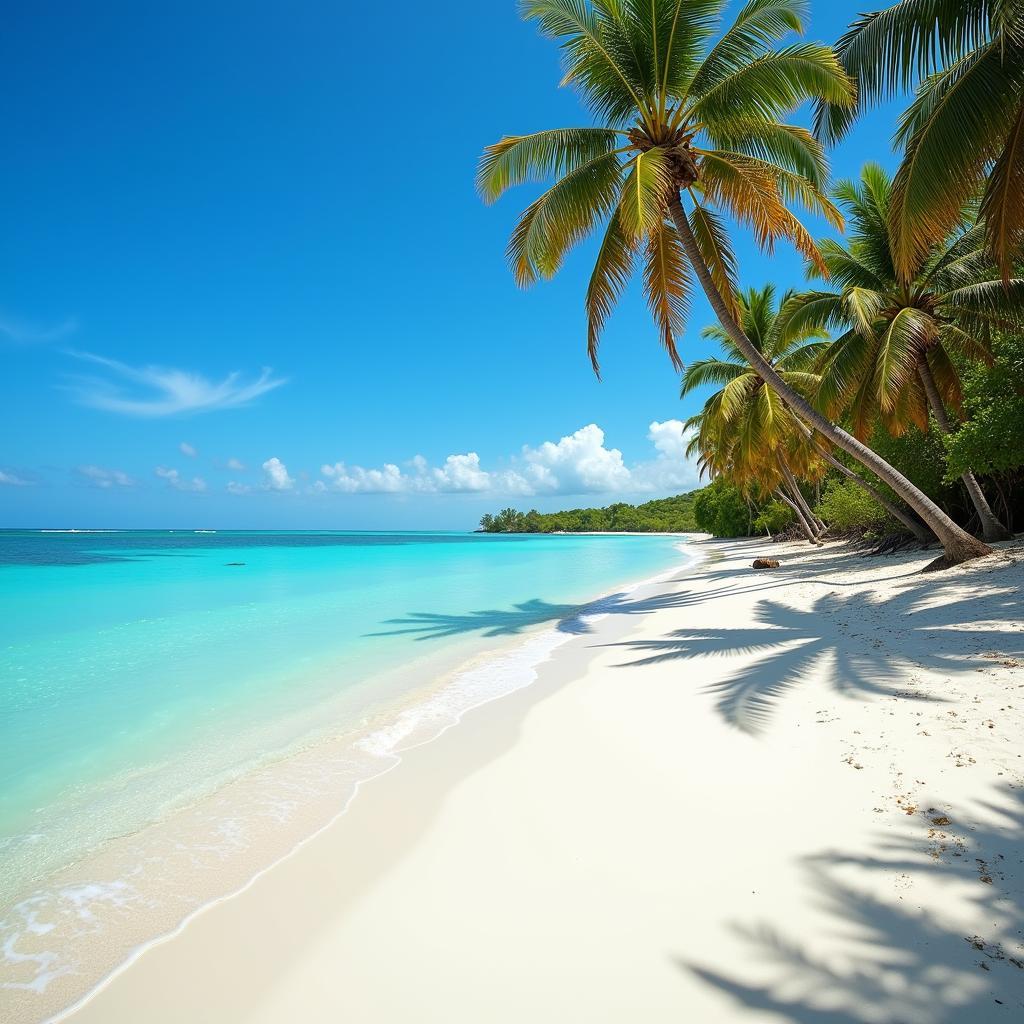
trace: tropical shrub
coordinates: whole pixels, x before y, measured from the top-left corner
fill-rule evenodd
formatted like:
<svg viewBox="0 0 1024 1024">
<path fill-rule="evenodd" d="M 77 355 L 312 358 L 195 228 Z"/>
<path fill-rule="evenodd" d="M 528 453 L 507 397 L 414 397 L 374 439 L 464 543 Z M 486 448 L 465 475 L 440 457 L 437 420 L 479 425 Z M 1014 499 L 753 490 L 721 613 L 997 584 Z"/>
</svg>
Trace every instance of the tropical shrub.
<svg viewBox="0 0 1024 1024">
<path fill-rule="evenodd" d="M 954 479 L 968 466 L 973 466 L 978 472 L 990 474 L 1011 472 L 1024 466 L 1024 337 L 1001 336 L 995 340 L 993 366 L 973 363 L 963 371 L 963 398 L 966 420 L 955 433 L 944 439 L 947 457 L 947 479 Z"/>
<path fill-rule="evenodd" d="M 694 516 L 698 529 L 718 537 L 731 538 L 749 535 L 752 525 L 751 510 L 737 488 L 722 478 L 718 478 L 699 493 L 694 503 Z"/>
<path fill-rule="evenodd" d="M 885 511 L 869 494 L 849 480 L 834 479 L 827 480 L 821 499 L 813 510 L 830 527 L 843 531 L 860 529 L 866 530 L 899 529 L 897 525 Z"/>
<path fill-rule="evenodd" d="M 773 500 L 762 508 L 754 520 L 753 527 L 755 532 L 773 535 L 783 531 L 794 522 L 794 514 L 791 509 L 779 501 Z"/>
</svg>

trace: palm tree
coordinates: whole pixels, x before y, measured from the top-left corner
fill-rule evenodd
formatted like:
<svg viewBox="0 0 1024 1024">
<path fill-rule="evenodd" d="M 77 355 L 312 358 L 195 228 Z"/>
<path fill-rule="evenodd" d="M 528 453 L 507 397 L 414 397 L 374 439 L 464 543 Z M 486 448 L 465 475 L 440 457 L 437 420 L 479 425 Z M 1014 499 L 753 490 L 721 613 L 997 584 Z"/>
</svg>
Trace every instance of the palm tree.
<svg viewBox="0 0 1024 1024">
<path fill-rule="evenodd" d="M 714 466 L 718 472 L 727 471 L 735 483 L 758 482 L 762 492 L 771 491 L 816 527 L 816 518 L 804 501 L 795 477 L 817 476 L 825 463 L 862 488 L 925 544 L 933 539 L 924 526 L 837 459 L 754 372 L 729 335 L 717 324 L 703 330 L 703 337 L 717 341 L 725 357 L 700 360 L 688 366 L 683 377 L 681 397 L 707 384 L 720 386 L 707 400 L 701 413 L 688 423 L 696 439 L 695 449 L 709 468 L 715 463 L 710 450 L 719 448 L 726 460 Z M 813 368 L 830 347 L 824 326 L 780 317 L 772 285 L 759 290 L 751 289 L 739 298 L 740 326 L 789 387 L 805 396 L 818 392 L 821 380 Z M 793 308 L 793 293 L 785 293 L 780 304 L 785 309 Z"/>
<path fill-rule="evenodd" d="M 730 421 L 723 418 L 718 404 L 710 400 L 703 410 L 687 420 L 686 428 L 690 435 L 686 455 L 696 459 L 702 475 L 706 474 L 712 478 L 722 477 L 737 488 L 749 505 L 752 500 L 763 500 L 772 495 L 790 508 L 799 527 L 809 542 L 818 545 L 826 527 L 810 510 L 795 480 L 787 480 L 782 468 L 784 464 L 781 447 L 772 452 L 762 449 L 748 449 L 742 443 L 745 416 Z M 756 411 L 751 407 L 749 414 L 756 416 Z"/>
<path fill-rule="evenodd" d="M 756 372 L 802 420 L 880 477 L 928 523 L 946 550 L 933 569 L 989 553 L 989 548 L 955 524 L 933 501 L 865 445 L 824 417 L 774 371 L 737 323 L 734 258 L 722 214 L 748 226 L 765 251 L 784 238 L 814 262 L 822 257 L 789 206 L 796 201 L 839 225 L 840 215 L 824 193 L 825 162 L 821 148 L 809 132 L 783 120 L 807 99 L 839 106 L 853 103 L 852 85 L 828 47 L 802 42 L 779 45 L 788 33 L 802 31 L 803 0 L 748 0 L 728 29 L 712 43 L 725 0 L 522 0 L 524 17 L 536 21 L 545 35 L 561 42 L 566 64 L 565 81 L 574 84 L 601 125 L 506 137 L 484 151 L 477 182 L 484 199 L 493 201 L 514 184 L 554 177 L 556 182 L 527 208 L 513 232 L 507 253 L 520 285 L 555 275 L 569 249 L 604 225 L 596 263 L 587 293 L 588 347 L 595 364 L 599 334 L 639 260 L 647 297 L 668 353 L 678 366 L 675 338 L 683 329 L 695 277 L 725 331 Z"/>
<path fill-rule="evenodd" d="M 806 292 L 790 300 L 782 316 L 789 329 L 836 328 L 845 331 L 829 348 L 822 361 L 819 403 L 832 415 L 850 414 L 855 436 L 866 438 L 879 420 L 894 436 L 903 433 L 911 423 L 927 431 L 930 411 L 941 433 L 952 433 L 948 407 L 960 408 L 961 395 L 955 357 L 990 359 L 987 337 L 992 327 L 1010 327 L 1024 320 L 1024 280 L 1000 281 L 983 246 L 983 228 L 975 227 L 924 253 L 907 280 L 897 274 L 890 225 L 893 185 L 883 168 L 871 163 L 863 167 L 860 182 L 839 182 L 834 194 L 846 211 L 851 228 L 845 245 L 830 239 L 818 244 L 835 290 Z M 997 521 L 973 472 L 967 470 L 962 478 L 981 523 L 986 541 L 1006 539 L 1010 533 Z M 821 275 L 816 263 L 808 265 L 811 276 Z"/>
<path fill-rule="evenodd" d="M 1024 244 L 1024 5 L 1018 0 L 902 0 L 889 8 L 860 16 L 836 45 L 839 58 L 858 84 L 858 107 L 823 104 L 819 116 L 819 133 L 837 140 L 848 128 L 860 108 L 917 86 L 916 98 L 898 123 L 897 141 L 905 147 L 905 158 L 897 174 L 890 217 L 894 232 L 896 265 L 902 276 L 911 277 L 930 247 L 944 241 L 959 223 L 966 202 L 982 190 L 981 210 L 988 247 L 1004 278 L 1008 278 Z"/>
</svg>

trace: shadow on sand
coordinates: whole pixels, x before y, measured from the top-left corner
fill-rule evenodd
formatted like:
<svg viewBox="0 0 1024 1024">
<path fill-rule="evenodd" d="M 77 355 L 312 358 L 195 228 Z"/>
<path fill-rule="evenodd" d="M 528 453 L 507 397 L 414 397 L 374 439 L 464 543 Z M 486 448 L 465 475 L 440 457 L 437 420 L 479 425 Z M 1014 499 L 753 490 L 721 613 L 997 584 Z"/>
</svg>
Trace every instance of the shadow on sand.
<svg viewBox="0 0 1024 1024">
<path fill-rule="evenodd" d="M 794 1024 L 976 1024 L 1024 1019 L 1024 962 L 1021 958 L 1024 917 L 1020 897 L 1024 874 L 1024 797 L 1019 790 L 1004 790 L 971 809 L 980 820 L 973 826 L 953 822 L 941 830 L 931 827 L 926 814 L 907 819 L 897 837 L 878 835 L 874 856 L 853 857 L 840 850 L 828 850 L 804 861 L 810 900 L 831 918 L 830 932 L 842 943 L 842 953 L 826 957 L 778 922 L 738 923 L 733 927 L 750 951 L 743 965 L 767 965 L 774 980 L 759 987 L 740 980 L 744 967 L 698 964 L 677 960 L 679 968 L 724 992 L 744 1010 L 775 1014 Z M 911 870 L 920 881 L 939 882 L 950 903 L 919 904 L 911 891 L 886 901 L 875 894 Z M 988 922 L 985 935 L 956 924 L 966 907 L 972 919 Z"/>
<path fill-rule="evenodd" d="M 756 603 L 750 625 L 678 629 L 656 639 L 625 642 L 618 646 L 639 655 L 624 666 L 742 655 L 755 655 L 729 676 L 710 685 L 718 713 L 733 727 L 753 735 L 766 731 L 777 703 L 828 659 L 825 682 L 833 691 L 849 697 L 896 696 L 925 700 L 907 687 L 916 667 L 949 674 L 967 672 L 989 664 L 983 656 L 995 651 L 1012 656 L 1024 656 L 1024 606 L 1019 589 L 1000 582 L 1000 565 L 942 578 L 920 575 L 920 556 L 889 556 L 885 581 L 895 581 L 896 591 L 883 598 L 854 589 L 862 584 L 819 575 L 819 570 L 835 561 L 834 550 L 806 553 L 766 576 L 710 566 L 699 570 L 702 588 L 688 589 L 686 575 L 670 582 L 669 589 L 646 599 L 619 592 L 589 605 L 561 605 L 535 599 L 504 609 L 486 609 L 464 614 L 417 612 L 387 622 L 392 627 L 371 636 L 412 635 L 424 641 L 474 633 L 487 637 L 514 636 L 536 625 L 552 623 L 559 632 L 582 636 L 592 632 L 588 615 L 635 616 L 705 604 L 719 597 L 769 593 L 794 583 L 821 587 L 823 592 L 806 611 L 765 596 Z"/>
<path fill-rule="evenodd" d="M 593 631 L 584 617 L 592 615 L 641 615 L 655 611 L 684 606 L 686 602 L 685 592 L 663 594 L 647 599 L 636 599 L 625 593 L 618 593 L 587 605 L 553 604 L 536 598 L 516 605 L 509 609 L 489 609 L 450 615 L 428 612 L 416 612 L 386 622 L 394 628 L 373 633 L 372 636 L 413 635 L 419 640 L 438 639 L 473 633 L 488 637 L 513 636 L 539 624 L 552 623 L 559 632 L 582 636 Z"/>
<path fill-rule="evenodd" d="M 738 670 L 708 686 L 716 696 L 716 710 L 730 725 L 753 735 L 767 730 L 773 710 L 786 693 L 828 663 L 820 679 L 835 692 L 848 697 L 893 696 L 924 699 L 907 688 L 918 668 L 948 675 L 960 674 L 991 665 L 986 655 L 1024 656 L 1024 605 L 1018 588 L 998 584 L 998 577 L 989 575 L 966 584 L 962 577 L 945 582 L 913 575 L 903 589 L 884 599 L 866 593 L 829 591 L 816 598 L 809 609 L 798 609 L 768 597 L 755 603 L 751 625 L 677 629 L 661 638 L 623 642 L 620 646 L 641 656 L 624 663 L 628 666 L 752 654 Z M 804 580 L 834 587 L 834 582 Z"/>
</svg>

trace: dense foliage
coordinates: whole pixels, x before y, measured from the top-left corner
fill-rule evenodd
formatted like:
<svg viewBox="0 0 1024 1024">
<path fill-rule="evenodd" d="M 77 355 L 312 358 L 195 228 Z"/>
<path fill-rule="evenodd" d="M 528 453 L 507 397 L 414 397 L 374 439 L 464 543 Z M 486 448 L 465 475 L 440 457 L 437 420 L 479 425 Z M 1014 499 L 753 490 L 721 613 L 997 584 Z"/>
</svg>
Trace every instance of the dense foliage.
<svg viewBox="0 0 1024 1024">
<path fill-rule="evenodd" d="M 974 363 L 963 374 L 963 401 L 965 420 L 957 432 L 945 439 L 948 461 L 948 478 L 956 478 L 969 466 L 985 474 L 1018 474 L 1024 466 L 1024 335 L 999 337 L 994 343 L 994 364 Z"/>
<path fill-rule="evenodd" d="M 619 502 L 603 508 L 582 508 L 549 513 L 540 513 L 534 510 L 524 513 L 508 507 L 495 515 L 485 514 L 480 521 L 480 531 L 491 533 L 649 532 L 692 532 L 698 529 L 694 514 L 694 500 L 699 491 L 635 505 Z"/>
<path fill-rule="evenodd" d="M 813 509 L 830 527 L 843 532 L 858 529 L 876 531 L 897 530 L 899 526 L 871 496 L 850 481 L 834 478 L 827 481 L 820 500 Z"/>
<path fill-rule="evenodd" d="M 720 477 L 710 485 L 697 494 L 694 504 L 694 514 L 699 530 L 721 537 L 736 537 L 747 536 L 753 532 L 753 522 L 755 515 L 753 508 L 743 497 L 737 487 Z"/>
</svg>

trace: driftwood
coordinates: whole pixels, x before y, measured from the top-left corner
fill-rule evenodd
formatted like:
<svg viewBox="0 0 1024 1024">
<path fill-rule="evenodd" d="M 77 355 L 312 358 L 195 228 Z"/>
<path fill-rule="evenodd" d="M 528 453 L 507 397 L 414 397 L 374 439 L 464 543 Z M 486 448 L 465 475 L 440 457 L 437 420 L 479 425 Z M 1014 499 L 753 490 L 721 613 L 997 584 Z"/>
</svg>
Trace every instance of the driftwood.
<svg viewBox="0 0 1024 1024">
<path fill-rule="evenodd" d="M 753 561 L 752 566 L 755 569 L 763 569 L 780 568 L 780 562 L 778 559 L 762 558 L 758 558 Z"/>
</svg>

